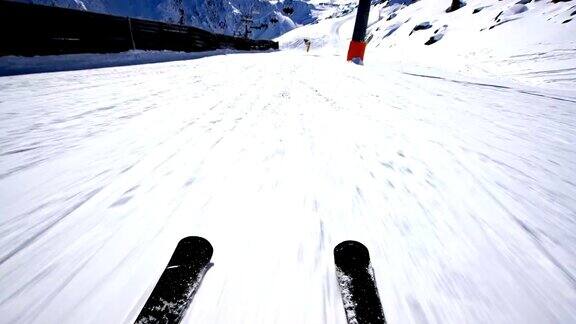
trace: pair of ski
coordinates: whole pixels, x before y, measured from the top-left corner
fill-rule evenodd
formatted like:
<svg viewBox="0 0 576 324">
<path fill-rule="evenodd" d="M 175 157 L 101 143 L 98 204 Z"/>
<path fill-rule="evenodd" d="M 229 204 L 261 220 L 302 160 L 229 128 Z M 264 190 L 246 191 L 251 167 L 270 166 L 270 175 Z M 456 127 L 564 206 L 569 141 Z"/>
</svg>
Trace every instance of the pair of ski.
<svg viewBox="0 0 576 324">
<path fill-rule="evenodd" d="M 199 237 L 186 237 L 179 242 L 168 264 L 151 294 L 136 320 L 136 324 L 155 323 L 180 323 L 205 273 L 211 265 L 210 260 L 214 251 L 211 245 L 206 239 Z M 348 324 L 381 324 L 386 323 L 375 280 L 368 249 L 361 243 L 354 241 L 345 241 L 335 246 L 334 253 L 337 279 L 343 302 Z"/>
</svg>

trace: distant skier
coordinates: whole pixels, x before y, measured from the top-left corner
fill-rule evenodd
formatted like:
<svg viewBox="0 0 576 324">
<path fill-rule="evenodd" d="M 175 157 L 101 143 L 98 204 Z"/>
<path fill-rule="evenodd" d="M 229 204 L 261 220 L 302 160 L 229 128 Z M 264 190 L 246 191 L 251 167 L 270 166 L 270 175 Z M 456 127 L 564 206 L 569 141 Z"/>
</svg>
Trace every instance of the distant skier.
<svg viewBox="0 0 576 324">
<path fill-rule="evenodd" d="M 309 51 L 311 45 L 311 41 L 308 39 L 304 39 L 304 44 L 306 48 L 306 52 L 310 52 Z"/>
</svg>

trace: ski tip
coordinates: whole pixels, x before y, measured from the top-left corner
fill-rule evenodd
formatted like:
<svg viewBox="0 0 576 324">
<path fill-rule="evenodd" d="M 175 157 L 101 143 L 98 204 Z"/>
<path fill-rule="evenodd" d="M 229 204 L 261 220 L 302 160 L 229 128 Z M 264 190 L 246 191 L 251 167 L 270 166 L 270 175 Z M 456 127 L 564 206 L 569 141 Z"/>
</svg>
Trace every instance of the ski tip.
<svg viewBox="0 0 576 324">
<path fill-rule="evenodd" d="M 210 246 L 211 248 L 211 245 L 209 241 L 202 237 L 196 236 L 189 236 L 182 238 L 179 242 L 179 244 L 191 244 L 199 246 Z"/>
<path fill-rule="evenodd" d="M 212 256 L 213 249 L 209 241 L 201 237 L 191 236 L 180 240 L 176 247 L 168 264 L 162 273 L 151 294 L 146 302 L 137 318 L 135 323 L 179 323 L 192 300 L 205 272 L 209 267 L 210 260 Z"/>
<path fill-rule="evenodd" d="M 367 267 L 370 263 L 370 258 L 368 249 L 362 243 L 355 241 L 351 240 L 347 240 L 340 243 L 334 248 L 334 256 L 336 265 L 344 270 L 347 269 L 356 268 L 359 266 L 365 266 Z"/>
<path fill-rule="evenodd" d="M 209 241 L 201 237 L 195 236 L 190 236 L 184 238 L 180 240 L 168 265 L 169 266 L 180 264 L 195 263 L 208 263 L 212 256 L 213 252 L 213 248 Z"/>
</svg>

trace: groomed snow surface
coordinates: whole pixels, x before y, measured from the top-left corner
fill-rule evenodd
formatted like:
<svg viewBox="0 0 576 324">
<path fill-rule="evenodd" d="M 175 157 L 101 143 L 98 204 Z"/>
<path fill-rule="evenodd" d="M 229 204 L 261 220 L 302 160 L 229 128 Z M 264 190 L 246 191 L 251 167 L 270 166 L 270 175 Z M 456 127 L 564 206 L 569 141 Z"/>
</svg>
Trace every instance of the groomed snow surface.
<svg viewBox="0 0 576 324">
<path fill-rule="evenodd" d="M 369 250 L 388 323 L 576 323 L 576 148 L 575 33 L 558 34 L 553 31 L 574 31 L 575 22 L 548 21 L 544 12 L 556 5 L 555 14 L 568 13 L 572 3 L 529 2 L 521 17 L 491 29 L 468 28 L 473 9 L 491 4 L 474 15 L 474 24 L 490 27 L 498 13 L 514 5 L 515 1 L 469 1 L 465 7 L 448 14 L 424 0 L 409 6 L 374 6 L 371 15 L 372 38 L 362 67 L 344 61 L 356 12 L 296 29 L 280 38 L 283 52 L 218 55 L 191 60 L 85 70 L 0 77 L 0 323 L 131 323 L 136 318 L 180 238 L 191 235 L 206 237 L 214 246 L 213 266 L 207 273 L 183 323 L 345 323 L 346 319 L 336 279 L 332 250 L 341 240 L 352 239 L 363 242 Z M 444 36 L 433 45 L 423 45 L 444 24 Z M 305 37 L 312 40 L 312 49 L 307 54 L 300 42 Z M 408 33 L 425 20 L 434 27 Z M 477 43 L 463 43 L 464 36 L 476 37 Z M 549 71 L 567 69 L 561 77 Z M 520 41 L 514 30 L 525 30 Z M 397 16 L 387 21 L 391 9 Z"/>
</svg>

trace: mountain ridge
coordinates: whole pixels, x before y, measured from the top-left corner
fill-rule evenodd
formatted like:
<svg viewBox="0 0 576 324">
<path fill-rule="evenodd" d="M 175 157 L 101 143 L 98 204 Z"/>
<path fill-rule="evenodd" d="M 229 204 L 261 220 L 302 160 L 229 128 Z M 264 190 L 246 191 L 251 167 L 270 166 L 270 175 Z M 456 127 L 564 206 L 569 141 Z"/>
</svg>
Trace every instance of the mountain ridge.
<svg viewBox="0 0 576 324">
<path fill-rule="evenodd" d="M 337 10 L 331 6 L 315 5 L 303 0 L 283 0 L 274 2 L 263 0 L 230 0 L 226 1 L 216 0 L 154 0 L 145 2 L 141 1 L 131 0 L 120 2 L 112 0 L 22 0 L 21 2 L 52 6 L 123 16 L 161 21 L 174 24 L 186 25 L 200 28 L 216 33 L 255 39 L 271 39 L 279 36 L 299 26 L 316 22 L 318 13 L 325 10 Z"/>
</svg>

